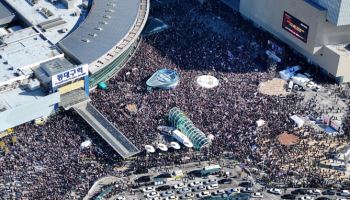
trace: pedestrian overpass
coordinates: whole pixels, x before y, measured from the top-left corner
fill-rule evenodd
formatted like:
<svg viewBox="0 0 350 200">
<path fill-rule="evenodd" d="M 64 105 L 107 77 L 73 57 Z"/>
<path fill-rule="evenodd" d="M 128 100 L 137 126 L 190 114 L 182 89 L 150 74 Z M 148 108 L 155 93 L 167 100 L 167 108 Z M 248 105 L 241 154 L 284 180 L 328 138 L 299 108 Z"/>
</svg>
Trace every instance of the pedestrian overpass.
<svg viewBox="0 0 350 200">
<path fill-rule="evenodd" d="M 91 104 L 87 101 L 80 103 L 73 106 L 74 110 L 98 133 L 123 159 L 130 157 L 140 152 L 138 148 L 126 138 L 122 132 L 120 131 L 109 121 Z"/>
</svg>

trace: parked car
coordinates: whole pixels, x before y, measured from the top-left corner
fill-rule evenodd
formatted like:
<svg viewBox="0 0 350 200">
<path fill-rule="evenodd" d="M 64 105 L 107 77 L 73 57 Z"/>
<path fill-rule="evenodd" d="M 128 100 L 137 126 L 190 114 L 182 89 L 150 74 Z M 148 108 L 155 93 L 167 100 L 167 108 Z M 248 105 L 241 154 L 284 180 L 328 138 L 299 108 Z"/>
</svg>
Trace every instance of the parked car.
<svg viewBox="0 0 350 200">
<path fill-rule="evenodd" d="M 329 189 L 322 192 L 323 195 L 327 195 L 331 196 L 336 194 L 337 191 L 335 190 Z"/>
<path fill-rule="evenodd" d="M 166 190 L 168 191 L 165 191 L 161 193 L 160 192 L 160 196 L 165 197 L 171 196 L 171 195 L 175 194 L 175 192 L 170 190 Z"/>
<path fill-rule="evenodd" d="M 298 198 L 300 199 L 298 200 L 314 200 L 314 198 L 309 196 L 303 196 Z"/>
<path fill-rule="evenodd" d="M 211 196 L 210 192 L 206 191 L 204 191 L 202 192 L 198 194 L 197 193 L 197 197 L 202 198 Z"/>
<path fill-rule="evenodd" d="M 148 200 L 162 200 L 162 198 L 158 197 L 155 197 L 151 198 L 146 199 Z"/>
<path fill-rule="evenodd" d="M 245 181 L 246 182 L 242 182 L 238 184 L 240 185 L 238 186 L 243 187 L 249 188 L 253 187 L 253 183 Z"/>
<path fill-rule="evenodd" d="M 303 195 L 307 194 L 307 190 L 305 189 L 296 189 L 292 191 L 291 194 L 292 194 L 299 195 L 297 194 Z"/>
<path fill-rule="evenodd" d="M 339 192 L 338 195 L 341 196 L 346 197 L 350 197 L 350 193 L 349 190 L 343 190 Z"/>
<path fill-rule="evenodd" d="M 310 195 L 321 195 L 322 191 L 321 193 L 321 190 L 315 189 L 311 189 L 313 190 L 308 190 L 307 194 L 308 193 Z"/>
<path fill-rule="evenodd" d="M 327 197 L 319 197 L 315 199 L 318 200 L 333 200 Z"/>
<path fill-rule="evenodd" d="M 292 194 L 284 194 L 286 195 L 282 195 L 281 198 L 283 199 L 287 199 L 292 200 L 296 199 L 296 195 Z"/>
<path fill-rule="evenodd" d="M 272 188 L 268 190 L 268 192 L 273 194 L 280 195 L 282 194 L 282 191 L 280 189 L 274 188 Z"/>
<path fill-rule="evenodd" d="M 203 182 L 204 185 L 211 185 L 216 183 L 217 185 L 217 180 L 215 179 L 209 179 Z"/>
<path fill-rule="evenodd" d="M 220 196 L 224 194 L 225 194 L 225 190 L 221 189 L 222 190 L 219 190 L 212 192 L 212 196 Z"/>
<path fill-rule="evenodd" d="M 173 195 L 168 197 L 167 196 L 166 200 L 178 200 L 178 197 Z"/>
<path fill-rule="evenodd" d="M 224 178 L 226 179 L 222 179 L 218 181 L 218 184 L 231 184 L 232 183 L 232 179 L 230 178 Z"/>
<path fill-rule="evenodd" d="M 146 188 L 142 188 L 142 192 L 145 193 L 154 192 L 155 190 L 155 188 L 153 187 L 144 187 Z"/>
<path fill-rule="evenodd" d="M 175 185 L 174 184 L 174 189 L 180 189 L 185 187 L 187 186 L 183 183 L 179 183 Z"/>
<path fill-rule="evenodd" d="M 127 199 L 123 196 L 119 196 L 115 199 L 120 200 L 125 200 Z"/>
<path fill-rule="evenodd" d="M 200 185 L 202 185 L 204 184 L 200 181 L 194 181 L 196 182 L 192 182 L 187 185 L 190 187 L 196 187 Z"/>
<path fill-rule="evenodd" d="M 229 188 L 231 189 L 227 189 L 225 190 L 226 194 L 231 194 L 238 193 L 241 191 L 237 188 Z"/>
<path fill-rule="evenodd" d="M 156 191 L 165 191 L 170 189 L 171 187 L 168 185 L 162 185 L 164 186 L 160 186 L 156 188 Z"/>
<path fill-rule="evenodd" d="M 151 180 L 150 176 L 142 176 L 140 177 L 136 179 L 135 178 L 135 182 L 140 183 L 150 182 Z"/>
<path fill-rule="evenodd" d="M 252 198 L 263 198 L 263 194 L 258 192 L 256 193 L 254 193 L 252 194 Z"/>
<path fill-rule="evenodd" d="M 193 192 L 203 191 L 206 190 L 206 187 L 202 185 L 198 186 L 192 189 Z"/>
<path fill-rule="evenodd" d="M 191 189 L 187 187 L 183 188 L 182 188 L 177 191 L 177 193 L 181 194 L 185 194 L 191 192 Z"/>
<path fill-rule="evenodd" d="M 159 196 L 159 193 L 157 192 L 152 192 L 148 193 L 144 196 L 148 198 L 157 197 Z"/>
<path fill-rule="evenodd" d="M 219 187 L 220 186 L 216 183 L 209 185 L 207 187 L 208 190 L 218 189 Z"/>
<path fill-rule="evenodd" d="M 186 196 L 184 197 L 189 198 L 193 198 L 195 195 L 192 193 L 188 193 L 184 195 Z"/>
<path fill-rule="evenodd" d="M 243 188 L 241 191 L 241 193 L 253 193 L 253 189 L 251 188 L 246 187 L 247 188 Z"/>
</svg>

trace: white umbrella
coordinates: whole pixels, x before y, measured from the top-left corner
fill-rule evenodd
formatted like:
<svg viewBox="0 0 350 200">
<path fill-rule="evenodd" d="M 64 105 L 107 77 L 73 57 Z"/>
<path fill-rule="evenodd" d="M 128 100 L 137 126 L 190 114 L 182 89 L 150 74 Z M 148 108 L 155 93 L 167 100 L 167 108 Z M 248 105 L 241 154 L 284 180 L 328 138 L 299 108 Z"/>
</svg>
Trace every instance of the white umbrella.
<svg viewBox="0 0 350 200">
<path fill-rule="evenodd" d="M 83 148 L 83 149 L 88 147 L 91 146 L 92 143 L 91 140 L 86 140 L 88 141 L 83 141 L 85 142 L 81 143 L 80 147 Z"/>
<path fill-rule="evenodd" d="M 145 145 L 145 150 L 149 153 L 154 153 L 155 152 L 155 148 L 153 146 L 149 145 Z"/>
<path fill-rule="evenodd" d="M 193 143 L 189 141 L 185 140 L 187 141 L 183 141 L 183 145 L 188 148 L 192 148 L 193 147 Z"/>
<path fill-rule="evenodd" d="M 162 151 L 168 151 L 168 147 L 164 144 L 160 143 L 156 146 Z"/>
<path fill-rule="evenodd" d="M 180 149 L 180 145 L 176 142 L 171 142 L 170 145 L 171 147 L 177 150 Z"/>
</svg>

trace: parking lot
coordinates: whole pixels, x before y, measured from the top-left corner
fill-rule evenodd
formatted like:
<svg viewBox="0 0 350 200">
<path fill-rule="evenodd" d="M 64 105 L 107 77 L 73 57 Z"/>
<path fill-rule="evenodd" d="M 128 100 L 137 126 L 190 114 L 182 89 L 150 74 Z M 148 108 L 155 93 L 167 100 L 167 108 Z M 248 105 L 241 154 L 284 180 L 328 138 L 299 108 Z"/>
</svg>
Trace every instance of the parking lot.
<svg viewBox="0 0 350 200">
<path fill-rule="evenodd" d="M 258 183 L 240 167 L 236 165 L 235 167 L 230 166 L 221 168 L 220 172 L 210 175 L 202 177 L 200 171 L 204 168 L 192 167 L 182 169 L 183 175 L 175 177 L 173 172 L 180 171 L 178 168 L 171 169 L 167 168 L 165 171 L 154 169 L 149 170 L 148 173 L 133 175 L 129 178 L 133 181 L 134 185 L 132 190 L 123 192 L 109 199 L 140 199 L 159 200 L 182 199 L 235 199 L 239 200 L 248 199 L 274 200 L 285 199 L 316 200 L 335 200 L 350 199 L 350 193 L 346 190 L 341 191 L 329 189 L 323 190 L 312 188 L 269 188 Z"/>
</svg>

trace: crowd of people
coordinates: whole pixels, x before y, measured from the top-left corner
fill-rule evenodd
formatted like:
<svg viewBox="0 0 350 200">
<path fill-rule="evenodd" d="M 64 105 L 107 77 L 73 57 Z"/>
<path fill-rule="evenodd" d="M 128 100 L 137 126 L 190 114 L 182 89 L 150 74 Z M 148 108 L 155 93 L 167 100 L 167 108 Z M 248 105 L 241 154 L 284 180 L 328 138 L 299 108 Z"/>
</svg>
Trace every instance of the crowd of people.
<svg viewBox="0 0 350 200">
<path fill-rule="evenodd" d="M 96 90 L 91 93 L 92 104 L 122 131 L 139 149 L 144 150 L 144 145 L 156 145 L 161 138 L 156 126 L 168 125 L 167 114 L 171 108 L 177 107 L 184 111 L 197 127 L 207 134 L 213 134 L 214 138 L 210 147 L 199 151 L 184 149 L 168 152 L 149 154 L 143 152 L 130 161 L 123 161 L 106 142 L 73 111 L 60 113 L 51 117 L 45 125 L 41 126 L 26 124 L 16 128 L 15 133 L 18 139 L 17 144 L 9 144 L 9 152 L 0 155 L 0 196 L 9 199 L 81 199 L 98 178 L 116 173 L 114 168 L 126 165 L 130 168 L 125 172 L 145 168 L 175 165 L 205 160 L 218 160 L 224 155 L 240 162 L 244 165 L 265 171 L 261 179 L 267 182 L 281 183 L 295 186 L 328 187 L 330 183 L 335 184 L 342 182 L 343 178 L 348 177 L 344 172 L 322 168 L 318 162 L 327 157 L 326 152 L 347 141 L 347 136 L 329 137 L 317 137 L 322 131 L 316 130 L 311 126 L 306 126 L 302 129 L 296 129 L 290 116 L 296 114 L 302 116 L 318 116 L 323 113 L 315 109 L 314 102 L 305 103 L 303 95 L 299 93 L 292 93 L 284 97 L 263 95 L 258 92 L 258 85 L 277 76 L 276 72 L 268 70 L 268 63 L 262 56 L 267 47 L 267 41 L 271 36 L 243 19 L 239 14 L 231 11 L 220 4 L 201 5 L 195 1 L 175 2 L 170 4 L 152 8 L 152 16 L 160 19 L 170 26 L 167 30 L 144 38 L 134 56 L 119 73 L 108 81 L 108 90 Z M 145 81 L 159 68 L 168 68 L 176 70 L 180 75 L 180 84 L 173 90 L 159 90 L 147 91 Z M 212 89 L 201 88 L 195 81 L 198 75 L 212 75 L 219 79 L 219 86 Z M 306 61 L 286 49 L 284 62 L 278 65 L 277 69 L 292 65 L 307 66 Z M 284 146 L 278 143 L 277 136 L 285 131 L 300 136 L 300 142 L 292 146 Z M 80 148 L 80 144 L 90 138 L 94 145 L 86 149 Z M 127 113 L 125 107 L 130 104 L 136 105 L 137 113 Z M 255 127 L 258 119 L 266 120 L 266 125 L 260 128 Z M 324 83 L 323 87 L 328 87 L 329 83 Z M 342 97 L 347 94 L 341 92 Z"/>
</svg>

